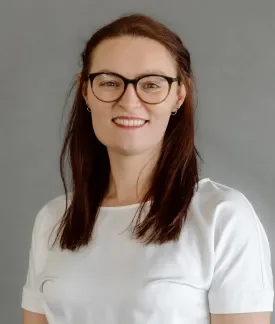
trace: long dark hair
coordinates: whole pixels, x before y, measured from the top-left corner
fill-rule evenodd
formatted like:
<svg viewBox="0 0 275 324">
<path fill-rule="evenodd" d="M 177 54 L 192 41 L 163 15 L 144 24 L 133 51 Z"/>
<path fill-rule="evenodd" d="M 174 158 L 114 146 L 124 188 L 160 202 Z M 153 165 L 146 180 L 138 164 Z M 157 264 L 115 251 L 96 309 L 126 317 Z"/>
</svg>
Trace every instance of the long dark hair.
<svg viewBox="0 0 275 324">
<path fill-rule="evenodd" d="M 187 92 L 185 100 L 175 116 L 170 118 L 164 137 L 162 149 L 158 160 L 152 173 L 150 186 L 142 200 L 133 230 L 134 237 L 146 244 L 152 243 L 160 244 L 178 239 L 187 214 L 188 208 L 199 180 L 197 158 L 200 157 L 196 149 L 194 141 L 195 137 L 194 131 L 195 89 L 194 77 L 191 68 L 190 54 L 178 36 L 161 23 L 148 16 L 139 14 L 123 16 L 98 30 L 88 41 L 81 55 L 82 63 L 82 69 L 79 82 L 74 84 L 71 90 L 76 87 L 76 92 L 68 122 L 60 160 L 60 170 L 66 196 L 66 208 L 57 232 L 55 243 L 59 238 L 59 246 L 63 249 L 76 250 L 90 242 L 98 213 L 109 184 L 110 166 L 106 147 L 98 140 L 94 132 L 91 121 L 91 115 L 87 113 L 85 101 L 82 94 L 83 87 L 87 81 L 93 51 L 99 43 L 106 39 L 126 35 L 146 37 L 157 41 L 165 46 L 173 56 L 177 63 L 178 71 L 178 76 L 185 85 Z M 67 157 L 71 171 L 71 192 L 70 203 L 68 206 L 68 189 L 65 178 L 65 169 Z M 149 199 L 151 203 L 149 211 L 145 217 L 141 220 L 141 213 L 145 204 Z"/>
</svg>

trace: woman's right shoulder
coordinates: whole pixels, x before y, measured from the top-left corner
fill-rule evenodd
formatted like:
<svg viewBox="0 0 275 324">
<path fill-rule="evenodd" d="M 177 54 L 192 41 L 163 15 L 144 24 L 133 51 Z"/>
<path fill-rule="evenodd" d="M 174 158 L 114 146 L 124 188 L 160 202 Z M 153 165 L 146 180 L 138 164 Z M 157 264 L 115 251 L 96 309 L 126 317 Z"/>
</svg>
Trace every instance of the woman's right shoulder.
<svg viewBox="0 0 275 324">
<path fill-rule="evenodd" d="M 42 209 L 46 212 L 51 215 L 55 218 L 61 215 L 62 214 L 63 216 L 66 206 L 66 198 L 65 194 L 58 196 L 47 202 L 41 209 Z M 68 206 L 69 204 L 71 195 L 69 193 L 68 196 Z"/>
<path fill-rule="evenodd" d="M 52 199 L 43 205 L 37 213 L 35 218 L 33 230 L 34 233 L 38 233 L 43 236 L 47 234 L 59 223 L 65 212 L 66 208 L 66 196 L 63 194 Z M 68 205 L 69 207 L 70 199 L 70 193 L 68 196 Z"/>
</svg>

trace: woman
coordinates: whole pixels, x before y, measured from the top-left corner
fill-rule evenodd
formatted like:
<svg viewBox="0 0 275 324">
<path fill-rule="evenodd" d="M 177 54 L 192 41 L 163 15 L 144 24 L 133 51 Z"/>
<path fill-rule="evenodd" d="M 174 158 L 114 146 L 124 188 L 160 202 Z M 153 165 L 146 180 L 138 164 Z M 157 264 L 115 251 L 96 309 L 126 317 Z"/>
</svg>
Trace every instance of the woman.
<svg viewBox="0 0 275 324">
<path fill-rule="evenodd" d="M 199 181 L 196 149 L 194 143 L 194 82 L 189 53 L 177 35 L 152 18 L 140 14 L 122 17 L 97 31 L 88 42 L 82 54 L 83 67 L 76 83 L 76 92 L 61 156 L 61 172 L 66 194 L 51 201 L 40 210 L 34 224 L 28 274 L 22 297 L 25 324 L 167 324 L 218 324 L 269 323 L 273 302 L 273 286 L 269 244 L 264 230 L 250 203 L 240 192 L 206 178 Z M 72 174 L 72 187 L 68 195 L 63 168 L 68 153 Z"/>
</svg>

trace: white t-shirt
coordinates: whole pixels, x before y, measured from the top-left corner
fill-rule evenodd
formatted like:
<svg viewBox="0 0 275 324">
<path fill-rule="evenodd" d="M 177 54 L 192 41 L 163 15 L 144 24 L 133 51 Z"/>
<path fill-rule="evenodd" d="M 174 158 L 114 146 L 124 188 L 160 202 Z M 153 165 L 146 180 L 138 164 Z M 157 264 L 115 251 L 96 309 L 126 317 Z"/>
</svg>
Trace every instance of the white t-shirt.
<svg viewBox="0 0 275 324">
<path fill-rule="evenodd" d="M 47 204 L 39 211 L 34 224 L 27 279 L 22 293 L 22 308 L 37 313 L 45 314 L 49 324 L 207 324 L 211 313 L 221 314 L 228 313 L 243 313 L 269 311 L 273 311 L 273 282 L 270 250 L 267 236 L 252 206 L 242 193 L 207 178 L 200 180 L 198 189 L 191 202 L 187 219 L 178 242 L 168 243 L 161 245 L 144 245 L 131 238 L 131 232 L 127 229 L 139 205 L 112 207 L 101 207 L 99 217 L 95 229 L 95 240 L 77 252 L 59 250 L 58 245 L 50 250 L 48 246 L 48 237 L 53 227 L 62 216 L 65 205 L 65 196 L 58 197 Z"/>
</svg>

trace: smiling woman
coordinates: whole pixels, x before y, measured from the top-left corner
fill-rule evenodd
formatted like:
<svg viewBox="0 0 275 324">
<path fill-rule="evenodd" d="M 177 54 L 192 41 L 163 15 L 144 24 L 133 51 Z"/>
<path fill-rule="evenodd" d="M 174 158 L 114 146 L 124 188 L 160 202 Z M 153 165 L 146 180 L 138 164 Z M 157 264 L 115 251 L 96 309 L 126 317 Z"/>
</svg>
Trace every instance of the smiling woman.
<svg viewBox="0 0 275 324">
<path fill-rule="evenodd" d="M 169 119 L 173 110 L 179 109 L 185 98 L 186 90 L 183 80 L 187 76 L 181 77 L 176 65 L 174 57 L 165 47 L 156 40 L 140 36 L 134 38 L 129 35 L 121 35 L 120 37 L 110 38 L 99 43 L 93 52 L 91 66 L 88 76 L 88 81 L 82 87 L 82 93 L 87 105 L 91 111 L 93 129 L 97 138 L 110 150 L 123 150 L 124 154 L 134 154 L 142 156 L 149 160 L 153 153 L 159 154 L 159 145 L 166 130 Z M 142 119 L 148 122 L 140 127 L 130 128 L 136 132 L 122 132 L 110 122 L 117 118 L 129 129 L 129 117 L 133 120 Z M 186 117 L 185 123 L 189 123 Z M 186 139 L 191 140 L 192 136 Z"/>
<path fill-rule="evenodd" d="M 27 279 L 23 291 L 24 324 L 42 324 L 48 320 L 49 324 L 200 324 L 268 324 L 273 306 L 273 284 L 269 243 L 264 229 L 251 204 L 241 192 L 206 178 L 200 179 L 198 173 L 198 154 L 195 147 L 194 116 L 195 105 L 194 82 L 189 52 L 177 35 L 159 22 L 141 14 L 122 17 L 99 29 L 87 43 L 82 54 L 82 70 L 77 77 L 75 97 L 61 154 L 61 172 L 65 194 L 49 202 L 39 211 L 34 224 Z M 68 155 L 71 169 L 72 187 L 68 188 L 65 179 L 65 163 Z"/>
</svg>

